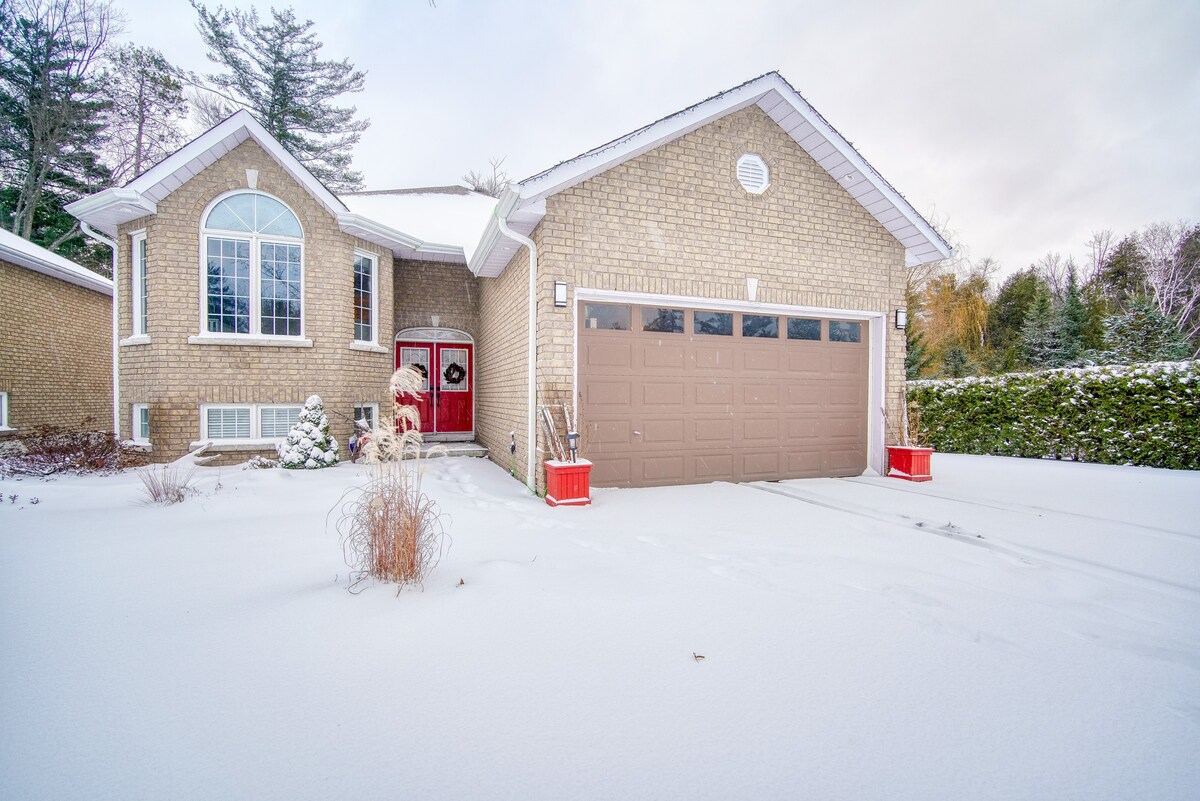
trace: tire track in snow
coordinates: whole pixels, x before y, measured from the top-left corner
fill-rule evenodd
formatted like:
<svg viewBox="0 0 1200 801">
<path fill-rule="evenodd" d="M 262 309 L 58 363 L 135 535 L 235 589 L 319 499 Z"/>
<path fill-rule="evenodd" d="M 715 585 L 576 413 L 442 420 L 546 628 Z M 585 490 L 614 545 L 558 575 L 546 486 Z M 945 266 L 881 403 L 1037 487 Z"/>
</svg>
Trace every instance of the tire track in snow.
<svg viewBox="0 0 1200 801">
<path fill-rule="evenodd" d="M 1105 580 L 1116 580 L 1125 584 L 1162 592 L 1192 601 L 1200 600 L 1200 587 L 1177 582 L 1034 546 L 1003 543 L 963 529 L 950 523 L 944 525 L 912 516 L 886 512 L 856 504 L 843 503 L 813 496 L 790 487 L 784 487 L 765 482 L 751 482 L 742 486 L 790 498 L 813 505 L 879 521 L 907 531 L 915 530 L 940 536 L 950 540 L 983 548 L 1031 564 L 1051 565 Z M 1019 509 L 1001 509 L 1020 514 L 1029 513 Z"/>
<path fill-rule="evenodd" d="M 886 490 L 903 492 L 911 495 L 924 496 L 981 507 L 1003 511 L 1020 512 L 1049 513 L 1074 517 L 1092 521 L 1126 526 L 1189 540 L 1200 540 L 1200 534 L 1187 532 L 1102 516 L 1028 504 L 1019 504 L 993 500 L 975 500 L 943 494 L 923 488 L 882 484 L 858 477 L 848 477 L 834 480 Z"/>
</svg>

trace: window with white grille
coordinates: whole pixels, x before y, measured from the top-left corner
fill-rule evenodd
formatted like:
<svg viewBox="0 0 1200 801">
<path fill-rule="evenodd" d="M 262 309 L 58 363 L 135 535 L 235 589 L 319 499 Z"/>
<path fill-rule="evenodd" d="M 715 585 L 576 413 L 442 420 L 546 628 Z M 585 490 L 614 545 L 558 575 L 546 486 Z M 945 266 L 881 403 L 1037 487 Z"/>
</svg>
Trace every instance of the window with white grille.
<svg viewBox="0 0 1200 801">
<path fill-rule="evenodd" d="M 249 439 L 251 435 L 251 410 L 248 405 L 243 407 L 211 407 L 206 410 L 205 420 L 206 424 L 205 437 L 213 439 Z"/>
<path fill-rule="evenodd" d="M 759 155 L 747 153 L 740 157 L 737 163 L 737 178 L 742 187 L 748 192 L 755 194 L 762 194 L 769 187 L 769 167 Z"/>
<path fill-rule="evenodd" d="M 260 437 L 265 438 L 281 438 L 286 437 L 291 429 L 299 420 L 303 407 L 299 406 L 264 406 L 259 408 L 260 424 Z"/>
</svg>

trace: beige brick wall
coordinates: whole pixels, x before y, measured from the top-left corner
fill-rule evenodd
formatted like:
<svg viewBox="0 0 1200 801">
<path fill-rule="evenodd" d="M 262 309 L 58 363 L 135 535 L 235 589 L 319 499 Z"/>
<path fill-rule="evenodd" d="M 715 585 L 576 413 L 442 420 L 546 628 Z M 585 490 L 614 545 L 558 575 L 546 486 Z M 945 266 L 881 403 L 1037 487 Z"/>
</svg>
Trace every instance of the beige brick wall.
<svg viewBox="0 0 1200 801">
<path fill-rule="evenodd" d="M 476 337 L 479 325 L 480 280 L 471 273 L 465 265 L 440 262 L 430 262 L 395 259 L 394 288 L 395 304 L 394 323 L 396 332 L 409 328 L 432 326 L 431 315 L 439 315 L 439 327 L 457 329 Z"/>
<path fill-rule="evenodd" d="M 131 272 L 130 233 L 144 228 L 147 236 L 147 294 L 149 343 L 119 347 L 122 436 L 129 436 L 132 403 L 149 403 L 154 460 L 175 459 L 200 437 L 200 404 L 205 403 L 301 403 L 312 393 L 324 399 L 333 432 L 346 458 L 354 404 L 372 402 L 388 409 L 387 383 L 391 372 L 391 344 L 393 337 L 393 258 L 389 250 L 342 233 L 331 215 L 253 141 L 246 141 L 208 167 L 158 204 L 157 214 L 121 227 L 117 238 L 119 247 L 118 286 L 120 339 L 131 334 L 130 282 Z M 313 342 L 312 348 L 188 344 L 188 338 L 203 333 L 205 325 L 201 312 L 202 272 L 200 222 L 207 204 L 226 191 L 247 188 L 246 169 L 258 170 L 257 189 L 281 199 L 296 213 L 304 230 L 303 271 L 304 335 Z M 353 253 L 356 248 L 378 256 L 379 354 L 353 350 Z M 244 460 L 250 451 L 224 455 L 224 462 Z"/>
<path fill-rule="evenodd" d="M 904 252 L 901 244 L 761 110 L 752 105 L 547 199 L 547 214 L 535 232 L 541 246 L 538 280 L 538 386 L 571 391 L 574 335 L 572 309 L 554 309 L 551 289 L 555 280 L 565 280 L 573 292 L 577 287 L 747 301 L 746 277 L 759 278 L 757 302 L 885 313 L 904 304 Z M 524 361 L 523 332 L 492 333 L 525 303 L 525 249 L 496 281 L 483 282 L 480 325 L 489 344 L 487 360 L 480 356 L 483 367 L 492 370 L 498 357 L 513 374 Z M 735 175 L 736 160 L 747 151 L 761 155 L 770 167 L 771 186 L 763 195 L 744 192 Z M 903 379 L 904 333 L 886 325 L 886 386 L 899 387 Z M 487 385 L 486 407 L 491 415 L 517 400 L 518 393 L 507 378 Z M 526 428 L 522 418 L 505 415 L 501 426 L 488 425 L 490 438 L 497 435 L 492 429 L 519 423 L 518 434 Z M 888 390 L 889 416 L 898 415 L 898 402 Z M 512 379 L 521 383 L 520 408 L 524 409 L 523 374 Z M 501 351 L 516 344 L 517 355 L 505 356 Z M 508 324 L 515 328 L 523 313 Z"/>
<path fill-rule="evenodd" d="M 9 392 L 8 425 L 17 430 L 6 435 L 20 436 L 41 425 L 73 429 L 112 430 L 111 337 L 111 298 L 107 295 L 0 260 L 0 308 L 4 317 L 0 329 L 0 391 Z"/>
</svg>

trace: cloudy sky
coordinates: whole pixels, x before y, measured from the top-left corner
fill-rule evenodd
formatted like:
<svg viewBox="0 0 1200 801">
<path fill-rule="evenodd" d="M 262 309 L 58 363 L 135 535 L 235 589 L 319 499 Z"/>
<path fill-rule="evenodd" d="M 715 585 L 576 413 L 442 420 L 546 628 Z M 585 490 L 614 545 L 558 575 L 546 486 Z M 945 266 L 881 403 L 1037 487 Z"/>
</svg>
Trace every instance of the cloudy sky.
<svg viewBox="0 0 1200 801">
<path fill-rule="evenodd" d="M 1200 1 L 976 2 L 933 1 L 812 3 L 805 0 L 607 0 L 592 2 L 569 0 L 435 0 L 296 0 L 297 16 L 314 20 L 327 57 L 346 57 L 368 73 L 366 91 L 350 99 L 372 122 L 354 156 L 371 189 L 452 183 L 498 156 L 511 176 L 521 178 L 767 71 L 778 70 L 923 213 L 948 227 L 971 257 L 992 256 L 1010 273 L 1053 251 L 1082 256 L 1090 233 L 1108 227 L 1121 234 L 1156 220 L 1200 219 Z M 209 70 L 187 0 L 115 0 L 127 15 L 126 39 L 161 49 L 184 69 Z"/>
</svg>

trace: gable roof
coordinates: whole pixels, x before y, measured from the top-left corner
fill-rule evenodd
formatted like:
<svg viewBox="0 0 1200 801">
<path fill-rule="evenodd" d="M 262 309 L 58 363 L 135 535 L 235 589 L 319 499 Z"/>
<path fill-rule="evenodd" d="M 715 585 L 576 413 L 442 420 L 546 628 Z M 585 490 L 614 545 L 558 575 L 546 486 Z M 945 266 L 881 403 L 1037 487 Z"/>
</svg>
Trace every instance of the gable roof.
<svg viewBox="0 0 1200 801">
<path fill-rule="evenodd" d="M 113 286 L 112 281 L 65 258 L 8 231 L 0 229 L 0 260 L 14 264 L 109 296 L 113 295 Z"/>
<path fill-rule="evenodd" d="M 420 237 L 365 216 L 349 208 L 259 124 L 247 110 L 241 109 L 122 187 L 107 189 L 66 206 L 69 213 L 111 236 L 115 235 L 118 226 L 157 211 L 157 204 L 187 181 L 247 140 L 253 140 L 261 147 L 336 220 L 343 231 L 388 248 L 401 257 L 466 263 L 462 244 L 428 242 Z M 477 238 L 474 232 L 466 240 Z"/>
<path fill-rule="evenodd" d="M 777 72 L 770 72 L 659 120 L 523 180 L 501 197 L 498 212 L 509 212 L 509 226 L 527 236 L 545 214 L 545 199 L 736 111 L 756 104 L 871 214 L 905 247 L 906 265 L 911 266 L 950 257 L 952 248 L 891 184 Z M 469 265 L 477 275 L 499 275 L 514 251 L 500 235 L 496 221 L 490 222 Z"/>
</svg>

